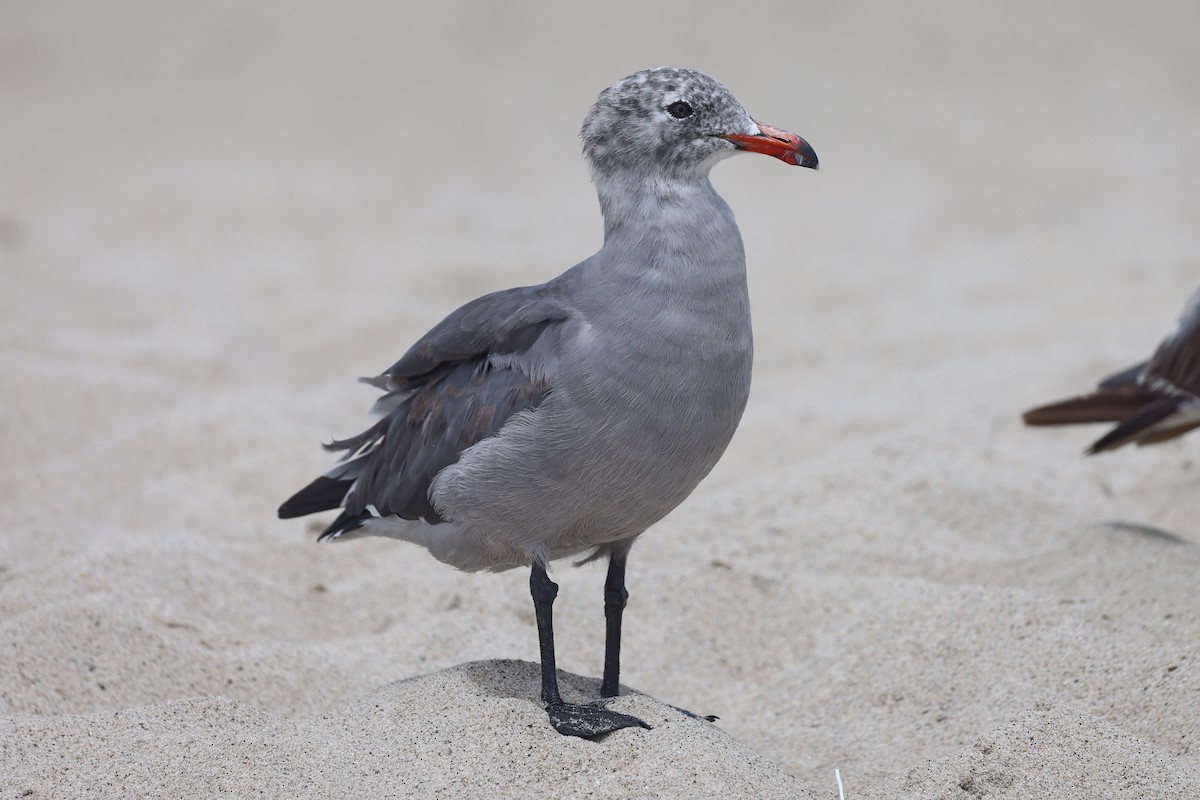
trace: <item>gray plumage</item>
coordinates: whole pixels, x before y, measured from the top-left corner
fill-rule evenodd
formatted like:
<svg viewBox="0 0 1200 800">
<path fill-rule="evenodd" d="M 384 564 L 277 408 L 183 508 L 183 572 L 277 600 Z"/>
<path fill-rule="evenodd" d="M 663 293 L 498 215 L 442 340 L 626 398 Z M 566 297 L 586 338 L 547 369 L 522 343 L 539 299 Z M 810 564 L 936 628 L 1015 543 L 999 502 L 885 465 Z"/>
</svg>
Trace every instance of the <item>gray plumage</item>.
<svg viewBox="0 0 1200 800">
<path fill-rule="evenodd" d="M 1093 454 L 1131 443 L 1142 445 L 1154 444 L 1174 438 L 1200 426 L 1200 290 L 1190 298 L 1176 327 L 1157 348 L 1151 358 L 1104 379 L 1092 393 L 1038 407 L 1025 412 L 1024 421 L 1031 425 L 1053 425 L 1107 422 L 1118 424 L 1089 447 L 1088 453 Z"/>
<path fill-rule="evenodd" d="M 741 149 L 756 150 L 799 165 L 816 167 L 815 153 L 800 138 L 755 122 L 722 84 L 693 70 L 665 68 L 634 73 L 601 93 L 582 126 L 583 145 L 604 215 L 605 236 L 602 250 L 543 285 L 496 292 L 469 303 L 448 316 L 384 373 L 368 381 L 385 392 L 374 409 L 379 421 L 361 435 L 328 445 L 346 453 L 341 463 L 282 505 L 282 517 L 339 507 L 344 510 L 322 538 L 384 535 L 423 545 L 438 559 L 464 570 L 500 570 L 567 557 L 595 557 L 626 551 L 631 541 L 683 501 L 715 465 L 733 436 L 745 407 L 751 380 L 752 336 L 743 244 L 732 213 L 707 179 L 712 165 Z"/>
</svg>

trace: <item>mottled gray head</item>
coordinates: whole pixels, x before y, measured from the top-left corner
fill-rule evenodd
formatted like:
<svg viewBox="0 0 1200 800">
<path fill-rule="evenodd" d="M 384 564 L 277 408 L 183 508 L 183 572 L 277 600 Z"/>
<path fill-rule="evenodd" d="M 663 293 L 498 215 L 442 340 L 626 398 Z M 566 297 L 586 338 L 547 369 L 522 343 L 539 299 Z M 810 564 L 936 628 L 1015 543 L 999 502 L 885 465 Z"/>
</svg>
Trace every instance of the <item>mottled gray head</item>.
<svg viewBox="0 0 1200 800">
<path fill-rule="evenodd" d="M 766 153 L 793 165 L 817 168 L 817 156 L 810 146 L 796 135 L 756 122 L 722 84 L 702 73 L 690 69 L 663 67 L 640 71 L 625 78 L 602 92 L 587 116 L 582 127 L 583 150 L 595 173 L 607 175 L 622 171 L 639 174 L 686 176 L 706 174 L 717 161 L 741 150 Z"/>
</svg>

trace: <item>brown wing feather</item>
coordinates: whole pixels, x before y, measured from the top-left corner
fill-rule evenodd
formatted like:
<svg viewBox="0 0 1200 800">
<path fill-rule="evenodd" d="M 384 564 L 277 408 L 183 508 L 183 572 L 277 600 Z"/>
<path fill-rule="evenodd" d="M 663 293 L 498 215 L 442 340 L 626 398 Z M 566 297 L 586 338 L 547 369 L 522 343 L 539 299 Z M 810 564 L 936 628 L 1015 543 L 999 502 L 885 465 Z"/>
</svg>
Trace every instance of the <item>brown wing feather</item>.
<svg viewBox="0 0 1200 800">
<path fill-rule="evenodd" d="M 1170 427 L 1158 427 L 1178 411 L 1189 395 L 1200 396 L 1200 291 L 1190 298 L 1176 330 L 1160 344 L 1151 359 L 1110 376 L 1102 381 L 1093 393 L 1033 408 L 1024 413 L 1023 418 L 1028 425 L 1060 425 L 1082 423 L 1114 422 L 1119 424 L 1089 447 L 1089 455 L 1116 448 L 1131 442 L 1141 445 L 1160 443 L 1200 426 L 1200 422 L 1186 422 Z"/>
<path fill-rule="evenodd" d="M 1150 429 L 1176 412 L 1179 407 L 1180 399 L 1172 397 L 1163 397 L 1146 404 L 1135 413 L 1123 420 L 1114 428 L 1090 446 L 1087 454 L 1094 454 L 1119 447 L 1132 442 L 1143 443 L 1143 439 L 1148 436 Z"/>
<path fill-rule="evenodd" d="M 1180 436 L 1200 426 L 1200 421 L 1195 421 L 1172 427 L 1164 428 L 1148 432 L 1137 439 L 1137 444 L 1141 446 L 1161 443 Z"/>
<path fill-rule="evenodd" d="M 1036 426 L 1112 422 L 1118 422 L 1135 413 L 1147 403 L 1155 399 L 1155 395 L 1149 393 L 1129 394 L 1097 393 L 1069 399 L 1034 408 L 1024 412 L 1023 419 L 1026 424 Z"/>
</svg>

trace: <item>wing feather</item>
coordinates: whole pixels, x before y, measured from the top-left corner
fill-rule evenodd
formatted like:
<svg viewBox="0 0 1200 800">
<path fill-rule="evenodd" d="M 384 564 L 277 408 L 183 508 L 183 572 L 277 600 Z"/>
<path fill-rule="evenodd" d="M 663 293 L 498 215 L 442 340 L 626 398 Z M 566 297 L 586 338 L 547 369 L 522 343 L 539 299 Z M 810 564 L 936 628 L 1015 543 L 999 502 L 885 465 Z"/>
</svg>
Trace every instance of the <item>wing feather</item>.
<svg viewBox="0 0 1200 800">
<path fill-rule="evenodd" d="M 341 507 L 344 512 L 321 536 L 332 539 L 359 526 L 372 514 L 437 523 L 443 521 L 427 495 L 436 474 L 458 460 L 464 450 L 497 433 L 514 414 L 538 407 L 552 391 L 554 364 L 536 354 L 536 343 L 574 313 L 553 283 L 491 293 L 456 310 L 424 336 L 386 372 L 364 381 L 385 391 L 372 408 L 377 421 L 360 434 L 325 445 L 327 449 L 344 453 L 340 464 L 290 498 L 278 511 L 283 518 Z"/>
<path fill-rule="evenodd" d="M 1093 454 L 1134 442 L 1140 445 L 1153 444 L 1171 439 L 1199 426 L 1191 409 L 1200 401 L 1200 290 L 1192 295 L 1176 328 L 1158 347 L 1150 359 L 1105 378 L 1092 393 L 1033 408 L 1024 413 L 1023 418 L 1028 425 L 1056 425 L 1101 422 L 1117 423 L 1115 427 L 1089 447 L 1088 453 Z"/>
</svg>

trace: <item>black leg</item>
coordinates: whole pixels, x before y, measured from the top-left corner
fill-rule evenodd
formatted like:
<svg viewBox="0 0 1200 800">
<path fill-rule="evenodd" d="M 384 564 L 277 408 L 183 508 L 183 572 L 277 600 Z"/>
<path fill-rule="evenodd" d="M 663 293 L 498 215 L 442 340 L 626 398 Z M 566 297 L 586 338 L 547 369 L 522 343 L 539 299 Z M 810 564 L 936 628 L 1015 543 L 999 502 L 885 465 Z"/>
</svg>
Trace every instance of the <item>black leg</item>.
<svg viewBox="0 0 1200 800">
<path fill-rule="evenodd" d="M 611 556 L 604 590 L 606 626 L 605 659 L 601 696 L 606 697 L 616 697 L 619 693 L 620 652 L 622 619 L 628 596 L 628 592 L 625 586 L 625 578 L 627 550 Z"/>
<path fill-rule="evenodd" d="M 530 587 L 538 627 L 541 662 L 542 696 L 551 723 L 560 734 L 588 738 L 592 738 L 628 727 L 651 727 L 642 720 L 597 706 L 569 704 L 563 702 L 560 696 L 557 679 L 554 647 L 552 606 L 559 588 L 548 576 L 543 565 L 535 561 L 531 569 Z"/>
<path fill-rule="evenodd" d="M 553 620 L 552 607 L 558 592 L 558 586 L 548 576 L 543 565 L 535 561 L 532 567 L 530 582 L 530 588 L 535 608 L 535 614 L 538 630 L 542 681 L 541 698 L 548 705 L 555 705 L 563 703 L 558 690 L 553 632 Z"/>
</svg>

